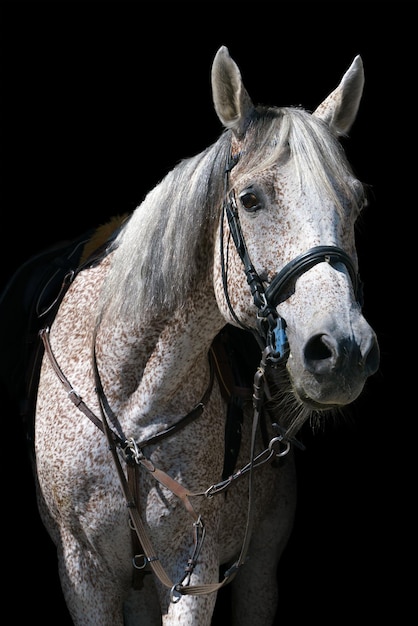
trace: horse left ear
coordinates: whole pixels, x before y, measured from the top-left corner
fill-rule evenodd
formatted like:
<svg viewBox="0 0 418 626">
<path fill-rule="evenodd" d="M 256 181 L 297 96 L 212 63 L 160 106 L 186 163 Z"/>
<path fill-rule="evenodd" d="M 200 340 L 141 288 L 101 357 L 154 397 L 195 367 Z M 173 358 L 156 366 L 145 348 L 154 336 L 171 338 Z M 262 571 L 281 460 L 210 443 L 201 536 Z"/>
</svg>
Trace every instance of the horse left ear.
<svg viewBox="0 0 418 626">
<path fill-rule="evenodd" d="M 215 110 L 222 124 L 227 128 L 232 129 L 237 137 L 241 137 L 245 132 L 248 120 L 254 110 L 254 106 L 244 86 L 239 68 L 229 54 L 228 48 L 225 45 L 220 47 L 214 59 L 211 75 L 213 99 Z"/>
<path fill-rule="evenodd" d="M 338 87 L 328 95 L 326 99 L 321 103 L 313 113 L 313 115 L 322 119 L 329 125 L 331 131 L 338 136 L 347 135 L 356 117 L 362 95 L 364 84 L 364 73 L 362 60 L 359 54 L 354 59 L 351 65 L 344 75 Z"/>
</svg>

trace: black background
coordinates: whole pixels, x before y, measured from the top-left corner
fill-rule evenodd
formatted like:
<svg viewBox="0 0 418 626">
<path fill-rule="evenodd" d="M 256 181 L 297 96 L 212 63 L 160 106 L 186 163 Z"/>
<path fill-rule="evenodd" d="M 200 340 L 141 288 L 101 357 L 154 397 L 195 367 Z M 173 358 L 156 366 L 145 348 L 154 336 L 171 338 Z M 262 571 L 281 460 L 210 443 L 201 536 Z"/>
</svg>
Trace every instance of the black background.
<svg viewBox="0 0 418 626">
<path fill-rule="evenodd" d="M 215 51 L 224 43 L 240 68 L 253 102 L 278 105 L 301 105 L 312 111 L 336 85 L 358 52 L 364 60 L 366 83 L 359 115 L 344 146 L 359 178 L 373 187 L 373 199 L 363 218 L 358 240 L 361 276 L 365 284 L 365 315 L 378 334 L 381 350 L 381 368 L 349 411 L 350 420 L 328 424 L 321 434 L 302 430 L 307 450 L 299 455 L 299 502 L 294 532 L 279 569 L 281 625 L 315 619 L 320 624 L 376 623 L 405 608 L 401 562 L 411 557 L 406 521 L 411 495 L 404 495 L 405 451 L 411 411 L 403 411 L 398 397 L 407 395 L 406 383 L 400 383 L 399 340 L 403 330 L 401 285 L 405 280 L 407 224 L 413 229 L 410 161 L 415 132 L 409 118 L 415 108 L 416 42 L 411 2 L 257 2 L 245 3 L 3 2 L 1 9 L 1 62 L 2 82 L 1 155 L 2 285 L 25 259 L 54 242 L 73 237 L 119 213 L 133 210 L 143 197 L 181 158 L 192 156 L 216 140 L 222 129 L 211 104 L 210 71 Z M 7 597 L 19 622 L 66 623 L 66 615 L 57 578 L 54 551 L 38 519 L 23 445 L 13 415 L 3 414 L 3 448 L 9 463 L 2 470 L 3 565 L 8 573 Z M 222 605 L 213 621 L 221 624 Z"/>
</svg>

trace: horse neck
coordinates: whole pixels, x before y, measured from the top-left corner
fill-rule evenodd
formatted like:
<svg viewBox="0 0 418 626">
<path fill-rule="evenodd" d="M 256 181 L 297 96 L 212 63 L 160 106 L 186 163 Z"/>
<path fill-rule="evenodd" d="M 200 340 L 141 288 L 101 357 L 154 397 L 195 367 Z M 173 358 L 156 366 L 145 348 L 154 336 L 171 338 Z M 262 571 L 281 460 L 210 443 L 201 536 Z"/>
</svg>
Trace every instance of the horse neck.
<svg viewBox="0 0 418 626">
<path fill-rule="evenodd" d="M 101 372 L 109 367 L 109 378 L 106 386 L 106 374 L 102 374 L 105 392 L 114 411 L 123 416 L 125 430 L 135 432 L 139 424 L 143 433 L 149 423 L 152 431 L 156 418 L 167 424 L 174 422 L 198 403 L 205 390 L 209 380 L 208 352 L 214 337 L 225 324 L 217 306 L 214 294 L 206 294 L 205 298 L 201 293 L 199 298 L 192 299 L 186 306 L 170 315 L 158 316 L 150 323 L 138 329 L 133 326 L 129 329 L 127 323 L 103 319 L 97 336 L 96 347 L 99 368 Z M 118 387 L 114 383 L 114 371 L 118 372 Z"/>
</svg>

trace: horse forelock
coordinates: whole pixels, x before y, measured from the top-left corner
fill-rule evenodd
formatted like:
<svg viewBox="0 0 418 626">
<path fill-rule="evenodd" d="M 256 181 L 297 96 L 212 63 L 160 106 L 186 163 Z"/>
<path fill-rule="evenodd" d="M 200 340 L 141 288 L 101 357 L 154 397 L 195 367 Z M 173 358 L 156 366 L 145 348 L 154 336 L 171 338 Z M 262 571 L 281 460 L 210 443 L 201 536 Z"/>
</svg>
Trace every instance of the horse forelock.
<svg viewBox="0 0 418 626">
<path fill-rule="evenodd" d="M 323 198 L 328 197 L 335 205 L 338 211 L 342 211 L 344 201 L 353 204 L 361 204 L 358 187 L 354 189 L 350 183 L 353 172 L 338 138 L 331 133 L 327 125 L 321 120 L 302 108 L 292 107 L 258 107 L 255 115 L 251 121 L 241 147 L 241 152 L 235 181 L 236 185 L 241 175 L 249 176 L 257 174 L 281 163 L 284 159 L 291 158 L 301 193 L 305 194 L 312 192 Z"/>
<path fill-rule="evenodd" d="M 183 306 L 203 271 L 207 272 L 207 262 L 213 242 L 213 236 L 225 192 L 225 170 L 230 150 L 230 133 L 225 132 L 215 143 L 196 156 L 180 161 L 144 199 L 136 209 L 115 242 L 113 262 L 105 280 L 99 303 L 99 315 L 105 308 L 117 315 L 126 316 L 141 323 L 159 314 L 161 310 L 172 311 Z M 202 265 L 202 248 L 205 252 L 206 265 Z"/>
</svg>

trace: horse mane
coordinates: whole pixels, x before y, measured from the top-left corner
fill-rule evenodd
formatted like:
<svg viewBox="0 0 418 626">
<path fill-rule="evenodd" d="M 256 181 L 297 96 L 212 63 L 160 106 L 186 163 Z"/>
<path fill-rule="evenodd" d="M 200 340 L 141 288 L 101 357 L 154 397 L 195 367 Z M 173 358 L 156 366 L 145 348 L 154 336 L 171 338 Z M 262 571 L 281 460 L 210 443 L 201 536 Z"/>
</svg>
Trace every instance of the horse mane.
<svg viewBox="0 0 418 626">
<path fill-rule="evenodd" d="M 197 268 L 202 267 L 201 246 L 205 248 L 205 261 L 207 265 L 208 240 L 214 232 L 225 192 L 225 169 L 230 149 L 230 136 L 226 131 L 217 142 L 196 156 L 180 161 L 145 197 L 141 204 L 136 208 L 116 239 L 112 247 L 114 257 L 111 268 L 106 278 L 99 302 L 99 315 L 106 308 L 111 315 L 124 316 L 142 321 L 154 317 L 162 310 L 174 310 L 182 306 L 199 279 Z"/>
<path fill-rule="evenodd" d="M 142 323 L 159 314 L 162 310 L 173 311 L 182 307 L 208 267 L 208 259 L 213 258 L 213 237 L 221 212 L 222 204 L 228 191 L 225 186 L 225 170 L 231 155 L 232 131 L 226 129 L 215 143 L 196 156 L 181 161 L 148 193 L 121 230 L 112 247 L 113 256 L 112 265 L 105 280 L 99 303 L 99 318 L 104 310 L 115 316 L 125 316 Z M 341 196 L 357 203 L 359 192 L 347 186 L 347 174 L 352 172 L 338 138 L 332 136 L 326 124 L 305 110 L 294 107 L 285 108 L 257 107 L 247 129 L 234 173 L 237 178 L 258 173 L 291 156 L 298 177 L 301 194 L 307 187 L 323 197 L 325 192 L 332 199 L 338 210 L 342 210 Z"/>
</svg>

